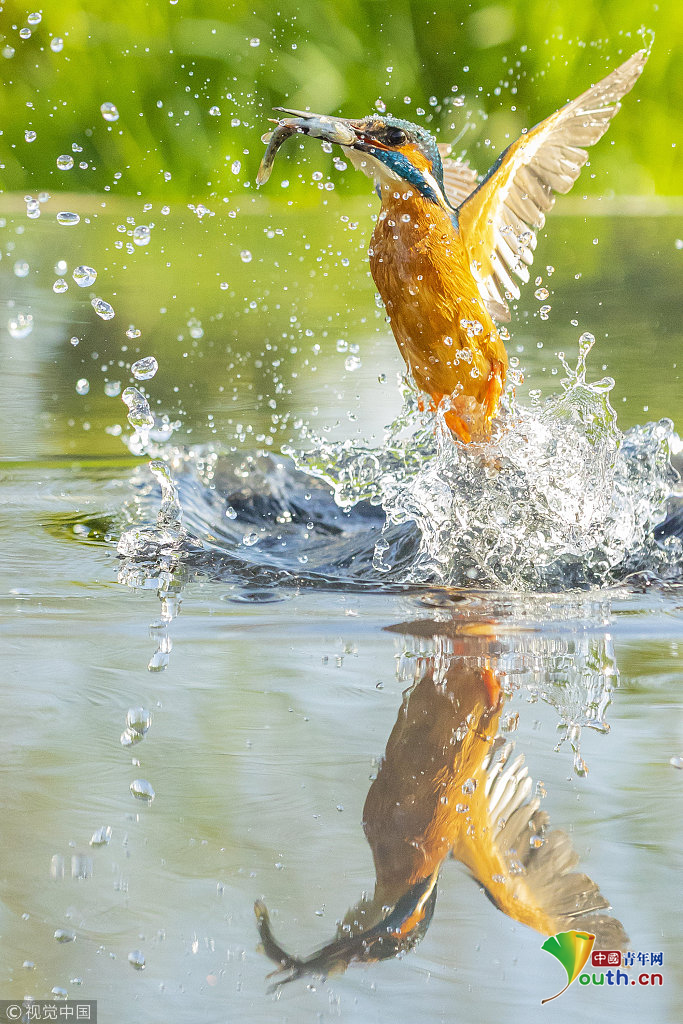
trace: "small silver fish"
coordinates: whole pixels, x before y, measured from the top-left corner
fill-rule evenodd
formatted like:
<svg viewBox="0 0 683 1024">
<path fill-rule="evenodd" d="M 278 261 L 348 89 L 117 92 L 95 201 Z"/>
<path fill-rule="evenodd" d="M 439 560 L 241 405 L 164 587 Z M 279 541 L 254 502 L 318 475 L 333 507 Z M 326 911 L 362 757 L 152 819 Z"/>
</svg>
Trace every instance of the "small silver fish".
<svg viewBox="0 0 683 1024">
<path fill-rule="evenodd" d="M 349 122 L 344 119 L 284 108 L 274 108 L 283 113 L 294 115 L 279 120 L 275 129 L 262 137 L 262 141 L 267 144 L 267 149 L 261 162 L 257 176 L 257 184 L 262 185 L 268 180 L 273 166 L 275 155 L 286 139 L 295 134 L 303 134 L 340 145 L 351 146 L 357 141 L 358 135 Z"/>
</svg>

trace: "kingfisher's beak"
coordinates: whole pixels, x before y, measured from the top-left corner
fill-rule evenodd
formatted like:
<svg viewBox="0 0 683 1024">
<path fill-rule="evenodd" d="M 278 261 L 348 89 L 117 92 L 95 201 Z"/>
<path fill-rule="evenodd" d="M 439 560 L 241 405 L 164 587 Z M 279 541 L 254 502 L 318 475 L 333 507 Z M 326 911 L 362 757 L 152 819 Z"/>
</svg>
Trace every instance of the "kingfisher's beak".
<svg viewBox="0 0 683 1024">
<path fill-rule="evenodd" d="M 371 146 L 375 148 L 386 148 L 364 134 L 364 122 L 286 108 L 273 108 L 278 112 L 289 116 L 278 119 L 276 128 L 262 137 L 267 147 L 257 175 L 257 185 L 264 184 L 270 175 L 276 153 L 287 138 L 295 134 L 302 134 L 344 147 L 365 151 Z"/>
</svg>

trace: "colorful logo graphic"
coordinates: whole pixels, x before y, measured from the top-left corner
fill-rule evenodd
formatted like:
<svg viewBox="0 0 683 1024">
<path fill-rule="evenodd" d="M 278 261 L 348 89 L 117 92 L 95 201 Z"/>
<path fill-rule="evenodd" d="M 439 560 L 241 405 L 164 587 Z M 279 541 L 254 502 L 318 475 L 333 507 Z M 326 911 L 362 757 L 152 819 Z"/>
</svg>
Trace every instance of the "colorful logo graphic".
<svg viewBox="0 0 683 1024">
<path fill-rule="evenodd" d="M 571 930 L 558 933 L 545 941 L 541 948 L 548 952 L 558 960 L 566 970 L 567 976 L 567 984 L 555 995 L 542 1000 L 542 1005 L 562 994 L 580 974 L 590 955 L 595 941 L 595 934 Z"/>
</svg>

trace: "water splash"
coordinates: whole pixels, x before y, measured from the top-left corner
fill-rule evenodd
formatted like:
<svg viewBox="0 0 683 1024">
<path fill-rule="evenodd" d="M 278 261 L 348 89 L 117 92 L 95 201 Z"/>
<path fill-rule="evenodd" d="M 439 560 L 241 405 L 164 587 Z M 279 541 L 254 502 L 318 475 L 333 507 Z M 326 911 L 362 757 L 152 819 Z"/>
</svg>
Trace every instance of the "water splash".
<svg viewBox="0 0 683 1024">
<path fill-rule="evenodd" d="M 160 575 L 181 563 L 253 583 L 268 586 L 280 581 L 385 587 L 432 584 L 457 587 L 533 591 L 552 591 L 679 579 L 683 562 L 683 531 L 673 504 L 678 477 L 669 460 L 672 447 L 679 442 L 668 419 L 620 432 L 609 398 L 613 380 L 586 381 L 586 361 L 595 338 L 586 333 L 580 337 L 578 363 L 573 369 L 560 354 L 565 374 L 559 393 L 526 408 L 509 392 L 490 441 L 463 445 L 445 425 L 445 405 L 434 414 L 420 411 L 419 395 L 406 381 L 403 410 L 377 449 L 351 441 L 332 443 L 301 432 L 311 446 L 305 452 L 288 449 L 281 457 L 258 453 L 236 455 L 215 445 L 184 449 L 167 446 L 169 433 L 158 432 L 146 398 L 134 387 L 122 392 L 136 433 L 126 441 L 131 451 L 159 457 L 149 465 L 161 488 L 162 500 L 155 525 L 150 525 L 159 490 L 138 480 L 144 499 L 128 510 L 133 527 L 123 533 L 118 550 L 132 561 L 124 572 L 137 580 L 136 560 L 160 560 L 150 572 Z M 168 651 L 159 648 L 159 663 L 167 660 Z"/>
<path fill-rule="evenodd" d="M 161 556 L 172 556 L 180 551 L 187 534 L 182 524 L 183 514 L 176 486 L 172 478 L 168 465 L 163 460 L 152 460 L 149 464 L 149 469 L 153 477 L 161 489 L 161 503 L 154 524 L 134 526 L 121 534 L 117 547 L 120 554 L 137 559 L 155 559 Z"/>
<path fill-rule="evenodd" d="M 547 589 L 610 584 L 648 565 L 655 571 L 672 557 L 681 563 L 680 542 L 664 554 L 654 543 L 654 531 L 666 514 L 666 502 L 678 477 L 668 460 L 675 435 L 669 419 L 620 432 L 608 397 L 614 383 L 610 378 L 588 383 L 585 364 L 595 338 L 588 333 L 580 337 L 578 365 L 572 370 L 562 356 L 565 373 L 560 393 L 529 409 L 516 404 L 513 394 L 508 395 L 492 440 L 465 446 L 454 438 L 444 422 L 445 408 L 438 409 L 435 424 L 415 411 L 415 396 L 409 396 L 402 417 L 392 425 L 380 452 L 347 443 L 337 445 L 319 441 L 314 452 L 293 453 L 298 467 L 331 483 L 338 503 L 346 508 L 363 499 L 383 506 L 389 526 L 414 521 L 420 530 L 421 544 L 408 578 L 415 583 L 428 579 L 447 585 L 476 585 L 528 589 Z M 385 573 L 393 567 L 385 535 L 375 547 L 375 569 Z"/>
<path fill-rule="evenodd" d="M 152 413 L 147 398 L 136 388 L 131 386 L 124 389 L 121 395 L 122 400 L 129 409 L 127 420 L 134 429 L 134 433 L 126 442 L 132 454 L 143 454 L 148 446 L 150 429 L 155 425 L 155 419 Z"/>
</svg>

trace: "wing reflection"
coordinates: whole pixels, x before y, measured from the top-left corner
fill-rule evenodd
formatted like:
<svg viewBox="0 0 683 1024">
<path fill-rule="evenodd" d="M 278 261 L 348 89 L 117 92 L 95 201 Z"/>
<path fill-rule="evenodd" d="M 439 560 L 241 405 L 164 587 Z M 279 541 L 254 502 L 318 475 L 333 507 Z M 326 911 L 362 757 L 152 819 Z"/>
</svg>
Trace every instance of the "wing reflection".
<svg viewBox="0 0 683 1024">
<path fill-rule="evenodd" d="M 513 754 L 514 744 L 501 735 L 501 718 L 509 684 L 498 627 L 490 623 L 462 624 L 423 620 L 390 627 L 393 631 L 433 641 L 434 651 L 412 659 L 412 678 L 386 746 L 384 759 L 367 795 L 363 816 L 364 831 L 373 853 L 376 878 L 373 898 L 364 898 L 347 912 L 334 940 L 304 958 L 289 953 L 274 939 L 266 906 L 259 900 L 255 908 L 264 953 L 277 964 L 273 989 L 304 975 L 323 977 L 344 971 L 353 962 L 371 962 L 392 957 L 413 948 L 425 934 L 434 912 L 440 868 L 449 855 L 463 864 L 501 912 L 545 935 L 576 927 L 596 933 L 596 946 L 623 950 L 629 941 L 620 922 L 604 912 L 610 907 L 593 880 L 574 869 L 579 859 L 566 832 L 550 829 L 547 811 L 542 810 L 522 754 Z M 588 645 L 583 654 L 595 672 L 595 646 Z M 608 657 L 602 665 L 606 677 L 614 670 Z"/>
</svg>

